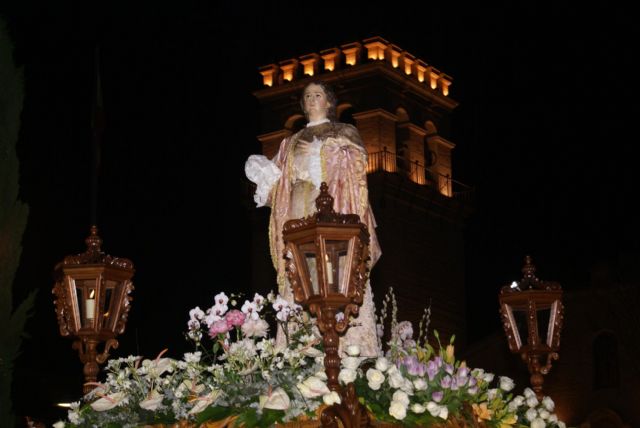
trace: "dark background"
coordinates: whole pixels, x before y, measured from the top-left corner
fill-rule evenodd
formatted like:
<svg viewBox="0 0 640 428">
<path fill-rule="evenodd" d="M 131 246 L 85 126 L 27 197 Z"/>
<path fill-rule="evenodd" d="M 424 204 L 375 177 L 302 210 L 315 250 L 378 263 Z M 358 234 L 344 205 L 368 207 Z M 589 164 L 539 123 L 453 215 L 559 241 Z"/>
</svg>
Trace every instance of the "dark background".
<svg viewBox="0 0 640 428">
<path fill-rule="evenodd" d="M 179 6 L 103 6 L 89 11 L 67 2 L 48 7 L 17 1 L 0 7 L 14 41 L 16 62 L 24 68 L 26 92 L 18 151 L 21 164 L 21 197 L 31 208 L 16 282 L 16 302 L 35 288 L 40 293 L 14 380 L 16 412 L 48 418 L 63 414 L 49 409 L 52 402 L 78 399 L 82 367 L 68 340 L 59 337 L 51 297 L 53 267 L 67 255 L 83 252 L 91 221 L 91 124 L 95 74 L 94 52 L 99 45 L 106 126 L 101 153 L 97 199 L 97 221 L 107 254 L 130 258 L 136 267 L 134 301 L 126 331 L 114 356 L 137 354 L 152 357 L 166 347 L 174 358 L 190 348 L 182 338 L 190 307 L 208 307 L 217 291 L 246 290 L 250 275 L 244 172 L 244 159 L 259 150 L 259 105 L 251 93 L 260 87 L 259 66 L 379 35 L 453 77 L 450 96 L 461 103 L 453 115 L 451 140 L 457 144 L 454 154 L 454 178 L 475 187 L 477 206 L 467 229 L 468 334 L 471 343 L 499 327 L 496 298 L 499 287 L 519 277 L 524 255 L 533 255 L 540 278 L 559 281 L 568 290 L 589 287 L 592 268 L 601 263 L 620 266 L 637 259 L 639 249 L 637 212 L 630 207 L 636 201 L 637 171 L 637 21 L 628 10 L 612 8 L 591 11 L 557 2 L 553 4 L 425 4 L 416 9 L 399 3 L 379 4 L 239 2 L 184 3 Z"/>
</svg>

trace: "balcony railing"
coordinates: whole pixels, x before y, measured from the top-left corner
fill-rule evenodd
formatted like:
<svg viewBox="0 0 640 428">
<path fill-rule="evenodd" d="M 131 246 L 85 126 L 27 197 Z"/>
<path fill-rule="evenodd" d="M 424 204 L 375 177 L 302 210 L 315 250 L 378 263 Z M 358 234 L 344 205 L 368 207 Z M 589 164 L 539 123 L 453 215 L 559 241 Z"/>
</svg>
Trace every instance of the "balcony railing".
<svg viewBox="0 0 640 428">
<path fill-rule="evenodd" d="M 421 165 L 418 161 L 410 162 L 392 152 L 386 150 L 386 148 L 382 151 L 368 154 L 368 168 L 367 173 L 382 171 L 393 173 L 400 173 L 404 172 L 410 180 L 420 185 L 430 186 L 436 188 L 440 194 L 445 196 L 465 199 L 472 193 L 472 187 L 453 179 L 449 175 L 444 175 L 434 170 Z"/>
</svg>

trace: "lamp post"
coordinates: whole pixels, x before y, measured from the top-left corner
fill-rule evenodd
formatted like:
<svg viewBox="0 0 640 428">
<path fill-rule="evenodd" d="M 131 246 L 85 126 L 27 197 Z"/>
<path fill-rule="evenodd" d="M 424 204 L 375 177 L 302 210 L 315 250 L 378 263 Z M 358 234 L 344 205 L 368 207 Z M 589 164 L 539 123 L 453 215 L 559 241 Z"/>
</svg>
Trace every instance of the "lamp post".
<svg viewBox="0 0 640 428">
<path fill-rule="evenodd" d="M 535 276 L 536 269 L 530 256 L 526 256 L 522 280 L 503 287 L 499 295 L 500 311 L 502 322 L 508 341 L 511 352 L 520 354 L 523 360 L 527 365 L 530 375 L 531 386 L 540 400 L 543 396 L 542 389 L 544 378 L 551 368 L 552 361 L 559 358 L 560 335 L 563 323 L 562 289 L 559 283 L 542 281 Z M 526 337 L 526 343 L 522 342 Z"/>
<path fill-rule="evenodd" d="M 78 351 L 80 359 L 84 365 L 83 372 L 86 380 L 82 390 L 85 394 L 93 389 L 92 382 L 96 382 L 100 364 L 104 363 L 108 357 L 110 348 L 118 348 L 117 335 L 124 332 L 132 299 L 129 295 L 134 288 L 131 281 L 134 271 L 132 262 L 128 259 L 112 257 L 101 251 L 102 240 L 98 235 L 97 226 L 92 226 L 90 236 L 86 238 L 87 252 L 73 256 L 68 256 L 55 266 L 54 273 L 55 282 L 52 292 L 55 296 L 54 303 L 61 336 L 71 337 L 74 341 L 72 347 Z M 105 342 L 102 353 L 98 351 L 98 344 Z"/>
<path fill-rule="evenodd" d="M 318 317 L 318 326 L 323 336 L 328 389 L 340 393 L 342 403 L 332 405 L 323 411 L 321 418 L 322 425 L 326 427 L 337 427 L 339 419 L 345 428 L 369 426 L 368 413 L 358 401 L 352 382 L 343 390 L 339 384 L 340 358 L 338 351 L 339 335 L 347 330 L 350 315 L 357 315 L 363 300 L 366 281 L 368 277 L 369 235 L 367 228 L 356 214 L 337 214 L 333 208 L 333 197 L 329 195 L 327 184 L 323 182 L 316 200 L 317 212 L 306 218 L 287 221 L 283 227 L 284 253 L 287 276 L 292 288 L 295 301 L 305 306 Z M 338 322 L 335 315 L 341 311 L 345 315 Z"/>
</svg>

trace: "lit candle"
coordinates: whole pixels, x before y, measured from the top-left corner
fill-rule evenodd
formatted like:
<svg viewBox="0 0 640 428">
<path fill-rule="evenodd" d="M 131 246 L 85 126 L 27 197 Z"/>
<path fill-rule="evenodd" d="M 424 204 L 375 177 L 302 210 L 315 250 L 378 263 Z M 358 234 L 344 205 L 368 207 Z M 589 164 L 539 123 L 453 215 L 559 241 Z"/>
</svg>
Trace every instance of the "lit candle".
<svg viewBox="0 0 640 428">
<path fill-rule="evenodd" d="M 95 290 L 92 289 L 89 298 L 85 300 L 85 310 L 86 318 L 89 319 L 94 319 L 95 317 Z"/>
<path fill-rule="evenodd" d="M 329 256 L 325 254 L 326 263 L 326 267 L 328 279 L 328 284 L 333 284 L 333 275 L 332 264 L 329 260 L 328 257 Z"/>
</svg>

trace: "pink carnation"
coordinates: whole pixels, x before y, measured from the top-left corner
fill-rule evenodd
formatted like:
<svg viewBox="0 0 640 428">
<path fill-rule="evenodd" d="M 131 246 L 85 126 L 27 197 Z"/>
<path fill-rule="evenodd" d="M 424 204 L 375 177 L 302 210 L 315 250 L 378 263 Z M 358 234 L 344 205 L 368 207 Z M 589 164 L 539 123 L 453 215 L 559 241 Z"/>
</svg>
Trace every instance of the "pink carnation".
<svg viewBox="0 0 640 428">
<path fill-rule="evenodd" d="M 244 313 L 239 310 L 235 309 L 230 311 L 229 311 L 225 317 L 227 325 L 230 327 L 228 328 L 235 327 L 233 326 L 238 327 L 242 326 L 244 322 L 246 317 Z"/>
<path fill-rule="evenodd" d="M 222 334 L 228 332 L 231 328 L 224 319 L 220 319 L 220 320 L 213 322 L 209 330 L 209 335 L 212 339 L 213 338 L 219 334 Z"/>
</svg>

